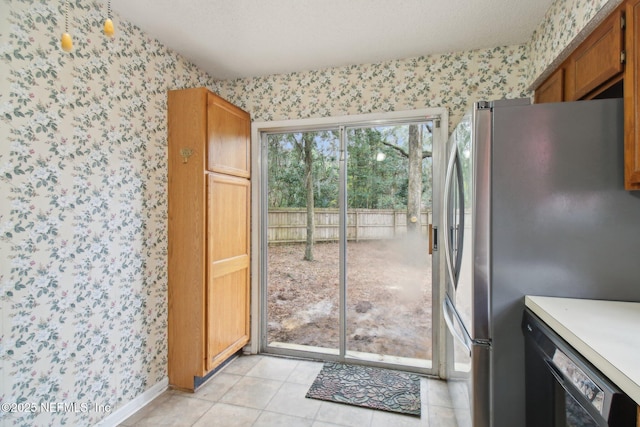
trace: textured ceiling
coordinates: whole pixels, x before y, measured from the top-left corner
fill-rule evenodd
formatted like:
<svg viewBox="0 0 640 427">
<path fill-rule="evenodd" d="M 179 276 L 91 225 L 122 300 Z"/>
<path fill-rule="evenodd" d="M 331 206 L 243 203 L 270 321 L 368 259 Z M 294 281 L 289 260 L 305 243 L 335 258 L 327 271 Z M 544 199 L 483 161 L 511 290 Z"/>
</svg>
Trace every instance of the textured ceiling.
<svg viewBox="0 0 640 427">
<path fill-rule="evenodd" d="M 424 55 L 523 43 L 527 42 L 550 6 L 553 0 L 180 0 L 111 0 L 116 15 L 136 25 L 168 47 L 178 52 L 217 79 L 226 79 L 303 71 L 413 57 Z"/>
</svg>

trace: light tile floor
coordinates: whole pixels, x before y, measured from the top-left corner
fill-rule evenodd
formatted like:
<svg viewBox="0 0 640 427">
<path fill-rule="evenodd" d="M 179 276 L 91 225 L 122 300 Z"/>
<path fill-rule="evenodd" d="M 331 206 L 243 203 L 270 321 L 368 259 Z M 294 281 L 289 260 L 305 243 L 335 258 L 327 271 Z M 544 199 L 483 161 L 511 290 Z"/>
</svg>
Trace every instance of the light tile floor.
<svg viewBox="0 0 640 427">
<path fill-rule="evenodd" d="M 370 427 L 401 427 L 405 426 L 436 427 L 456 427 L 455 418 L 445 381 L 421 377 L 422 417 L 417 417 L 398 414 L 306 398 L 305 394 L 322 367 L 322 363 L 318 362 L 259 355 L 238 357 L 217 373 L 195 393 L 168 390 L 122 423 L 121 426 L 212 426 L 251 426 L 255 427 L 276 426 L 296 427 L 300 426 L 323 427 L 337 426 Z"/>
</svg>

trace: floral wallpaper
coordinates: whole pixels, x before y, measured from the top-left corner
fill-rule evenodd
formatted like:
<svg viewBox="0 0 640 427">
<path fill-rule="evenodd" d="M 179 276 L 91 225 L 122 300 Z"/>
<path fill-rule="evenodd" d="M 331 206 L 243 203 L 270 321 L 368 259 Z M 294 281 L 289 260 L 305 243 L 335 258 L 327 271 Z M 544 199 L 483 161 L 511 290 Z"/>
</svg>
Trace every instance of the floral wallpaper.
<svg viewBox="0 0 640 427">
<path fill-rule="evenodd" d="M 355 66 L 219 82 L 220 94 L 250 112 L 254 121 L 264 121 L 394 111 L 421 108 L 447 106 L 450 112 L 450 122 L 453 126 L 463 114 L 469 104 L 481 99 L 495 99 L 528 96 L 525 85 L 528 60 L 526 46 L 509 46 L 482 50 L 468 51 Z"/>
<path fill-rule="evenodd" d="M 242 79 L 219 82 L 220 94 L 250 112 L 254 120 L 263 121 L 292 119 L 366 113 L 443 106 L 449 109 L 449 123 L 452 128 L 472 103 L 478 100 L 525 97 L 531 96 L 530 86 L 603 7 L 619 4 L 621 0 L 555 0 L 528 44 L 426 56 L 381 63 Z"/>
<path fill-rule="evenodd" d="M 556 0 L 547 12 L 544 19 L 535 31 L 529 44 L 530 59 L 531 64 L 527 78 L 529 86 L 554 62 L 580 33 L 583 29 L 587 27 L 601 9 L 613 10 L 614 7 L 621 3 L 621 0 Z"/>
<path fill-rule="evenodd" d="M 167 377 L 167 319 L 166 90 L 204 85 L 251 112 L 254 120 L 275 120 L 377 112 L 441 106 L 449 108 L 452 127 L 470 103 L 478 99 L 529 96 L 528 87 L 605 2 L 582 0 L 557 0 L 529 44 L 442 54 L 372 64 L 218 82 L 132 25 L 114 16 L 117 37 L 108 40 L 101 32 L 106 6 L 93 0 L 72 0 L 69 25 L 75 47 L 71 54 L 60 51 L 59 38 L 64 26 L 63 3 L 46 0 L 0 0 L 0 213 L 0 413 L 0 426 L 92 426 Z M 53 411 L 31 411 L 29 405 L 47 403 L 72 405 Z"/>
<path fill-rule="evenodd" d="M 88 1 L 72 1 L 69 28 L 74 40 L 74 51 L 65 54 L 58 46 L 64 25 L 63 2 L 44 0 L 0 0 L 0 180 L 0 313 L 2 333 L 0 339 L 0 424 L 24 426 L 93 425 L 167 376 L 167 308 L 166 95 L 167 89 L 213 85 L 208 76 L 131 25 L 114 17 L 117 37 L 108 40 L 101 32 L 107 5 Z M 63 406 L 39 413 L 27 405 L 45 403 L 76 404 L 73 408 Z"/>
</svg>

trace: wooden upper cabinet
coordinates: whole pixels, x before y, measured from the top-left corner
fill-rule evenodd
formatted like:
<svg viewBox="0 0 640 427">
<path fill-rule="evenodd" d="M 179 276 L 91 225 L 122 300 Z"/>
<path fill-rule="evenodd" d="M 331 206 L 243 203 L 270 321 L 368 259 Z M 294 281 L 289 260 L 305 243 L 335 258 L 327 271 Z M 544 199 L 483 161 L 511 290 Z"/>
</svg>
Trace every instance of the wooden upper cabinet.
<svg viewBox="0 0 640 427">
<path fill-rule="evenodd" d="M 585 100 L 597 98 L 618 98 L 624 95 L 624 178 L 626 190 L 640 190 L 640 0 L 626 0 L 621 3 L 564 61 L 535 91 L 535 101 L 539 103 L 546 102 Z"/>
<path fill-rule="evenodd" d="M 626 6 L 626 46 L 627 56 L 624 83 L 625 134 L 625 189 L 630 190 L 640 190 L 640 64 L 640 0 L 629 0 Z"/>
<path fill-rule="evenodd" d="M 584 98 L 590 93 L 624 71 L 623 43 L 624 33 L 624 8 L 619 8 L 606 19 L 576 50 L 570 57 L 567 67 L 568 79 L 568 84 L 567 88 L 568 100 L 576 100 Z"/>
<path fill-rule="evenodd" d="M 218 96 L 211 93 L 208 96 L 208 127 L 209 131 L 208 138 L 208 152 L 207 169 L 210 171 L 250 178 L 250 119 L 249 114 Z"/>
<path fill-rule="evenodd" d="M 560 68 L 545 80 L 535 92 L 535 103 L 543 103 L 560 102 L 564 101 L 564 69 Z"/>
</svg>

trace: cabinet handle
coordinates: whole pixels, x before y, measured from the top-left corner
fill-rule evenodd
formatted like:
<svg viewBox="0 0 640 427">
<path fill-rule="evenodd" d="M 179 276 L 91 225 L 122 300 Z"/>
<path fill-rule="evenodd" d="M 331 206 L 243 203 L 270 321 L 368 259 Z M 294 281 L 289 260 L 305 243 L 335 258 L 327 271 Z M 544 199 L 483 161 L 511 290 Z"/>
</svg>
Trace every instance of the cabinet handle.
<svg viewBox="0 0 640 427">
<path fill-rule="evenodd" d="M 193 152 L 193 150 L 189 148 L 184 148 L 180 149 L 180 154 L 183 158 L 183 163 L 186 164 L 188 160 L 188 158 L 192 156 Z"/>
</svg>

